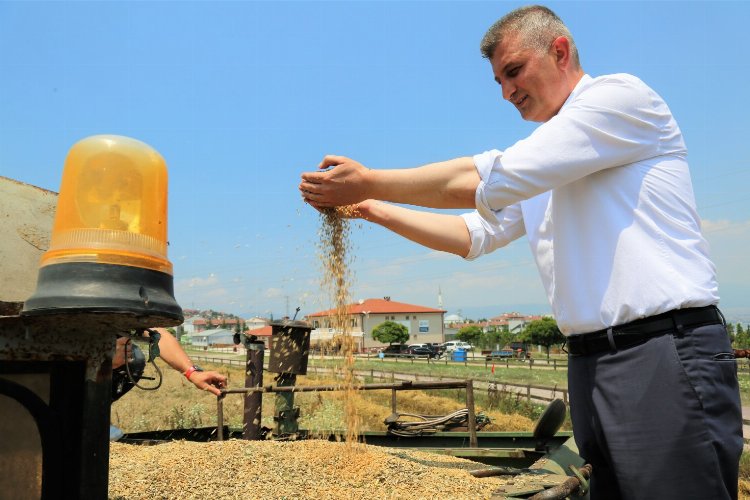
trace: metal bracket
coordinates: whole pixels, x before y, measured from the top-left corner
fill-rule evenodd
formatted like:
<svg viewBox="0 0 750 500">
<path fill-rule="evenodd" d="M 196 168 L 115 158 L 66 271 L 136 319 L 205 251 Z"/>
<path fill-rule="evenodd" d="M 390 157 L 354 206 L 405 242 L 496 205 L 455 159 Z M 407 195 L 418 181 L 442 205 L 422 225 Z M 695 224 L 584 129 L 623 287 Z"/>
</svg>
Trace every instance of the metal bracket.
<svg viewBox="0 0 750 500">
<path fill-rule="evenodd" d="M 577 478 L 580 484 L 578 491 L 578 496 L 584 497 L 588 493 L 589 489 L 589 483 L 585 477 L 581 473 L 578 468 L 571 464 L 569 467 L 574 476 Z"/>
</svg>

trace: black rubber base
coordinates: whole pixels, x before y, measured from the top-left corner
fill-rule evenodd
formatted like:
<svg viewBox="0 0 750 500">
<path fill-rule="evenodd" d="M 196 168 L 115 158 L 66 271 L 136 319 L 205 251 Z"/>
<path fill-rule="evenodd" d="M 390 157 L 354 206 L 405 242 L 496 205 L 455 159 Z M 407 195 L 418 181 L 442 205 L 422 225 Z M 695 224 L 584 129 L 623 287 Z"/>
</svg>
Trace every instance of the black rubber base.
<svg viewBox="0 0 750 500">
<path fill-rule="evenodd" d="M 130 313 L 144 317 L 164 318 L 181 323 L 184 319 L 181 307 L 175 301 L 173 289 L 173 277 L 168 274 L 152 270 L 128 266 L 93 263 L 63 263 L 40 267 L 36 291 L 25 303 L 20 315 L 25 316 L 84 312 L 107 313 Z"/>
</svg>

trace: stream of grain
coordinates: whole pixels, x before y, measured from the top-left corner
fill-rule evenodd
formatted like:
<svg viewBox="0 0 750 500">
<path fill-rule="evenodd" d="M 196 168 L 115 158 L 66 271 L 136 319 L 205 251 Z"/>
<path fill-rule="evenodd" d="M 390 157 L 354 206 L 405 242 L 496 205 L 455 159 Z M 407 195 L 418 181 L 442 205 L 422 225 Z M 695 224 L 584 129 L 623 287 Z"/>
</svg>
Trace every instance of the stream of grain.
<svg viewBox="0 0 750 500">
<path fill-rule="evenodd" d="M 348 206 L 321 211 L 320 245 L 319 252 L 323 274 L 323 287 L 334 306 L 331 326 L 335 331 L 334 343 L 344 356 L 343 381 L 345 388 L 346 442 L 350 451 L 356 442 L 360 432 L 361 420 L 357 412 L 356 392 L 353 388 L 354 382 L 354 353 L 355 347 L 352 335 L 348 308 L 351 301 L 350 287 L 352 278 L 351 269 L 352 258 L 349 238 L 351 229 L 350 218 L 356 208 Z"/>
</svg>

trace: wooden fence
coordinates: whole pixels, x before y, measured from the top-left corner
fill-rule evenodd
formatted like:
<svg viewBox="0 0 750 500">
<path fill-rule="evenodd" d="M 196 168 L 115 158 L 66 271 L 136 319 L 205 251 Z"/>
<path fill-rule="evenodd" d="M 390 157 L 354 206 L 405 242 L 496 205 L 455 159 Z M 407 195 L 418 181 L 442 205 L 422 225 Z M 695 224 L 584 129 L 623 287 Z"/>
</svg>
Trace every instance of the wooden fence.
<svg viewBox="0 0 750 500">
<path fill-rule="evenodd" d="M 529 401 L 543 404 L 559 398 L 568 404 L 569 402 L 567 389 L 529 384 L 513 384 L 491 379 L 470 377 L 474 382 L 475 389 L 504 392 L 510 392 L 524 398 Z M 374 380 L 390 381 L 391 383 L 407 381 L 427 382 L 431 381 L 452 382 L 464 381 L 467 379 L 458 379 L 454 377 L 445 377 L 437 375 L 410 373 L 372 369 L 365 370 L 354 370 L 354 375 L 362 378 L 369 377 Z M 244 368 L 245 364 L 244 360 L 229 359 L 216 357 L 193 355 L 192 360 L 240 367 Z M 318 375 L 335 373 L 335 369 L 331 368 L 312 365 L 308 365 L 308 372 Z"/>
</svg>

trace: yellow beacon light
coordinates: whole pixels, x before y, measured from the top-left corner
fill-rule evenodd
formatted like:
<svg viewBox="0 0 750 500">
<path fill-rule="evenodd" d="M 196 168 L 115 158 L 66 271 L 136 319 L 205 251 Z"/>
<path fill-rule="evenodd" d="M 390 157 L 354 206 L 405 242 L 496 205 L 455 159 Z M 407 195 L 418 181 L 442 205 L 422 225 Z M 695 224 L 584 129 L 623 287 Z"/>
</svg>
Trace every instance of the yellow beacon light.
<svg viewBox="0 0 750 500">
<path fill-rule="evenodd" d="M 164 160 L 158 152 L 146 144 L 131 138 L 113 135 L 97 135 L 81 140 L 72 147 L 66 159 L 49 250 L 41 258 L 37 288 L 33 296 L 26 302 L 22 315 L 50 314 L 71 311 L 132 313 L 153 320 L 159 316 L 170 323 L 182 321 L 182 311 L 173 296 L 172 264 L 167 258 L 167 169 Z"/>
</svg>

